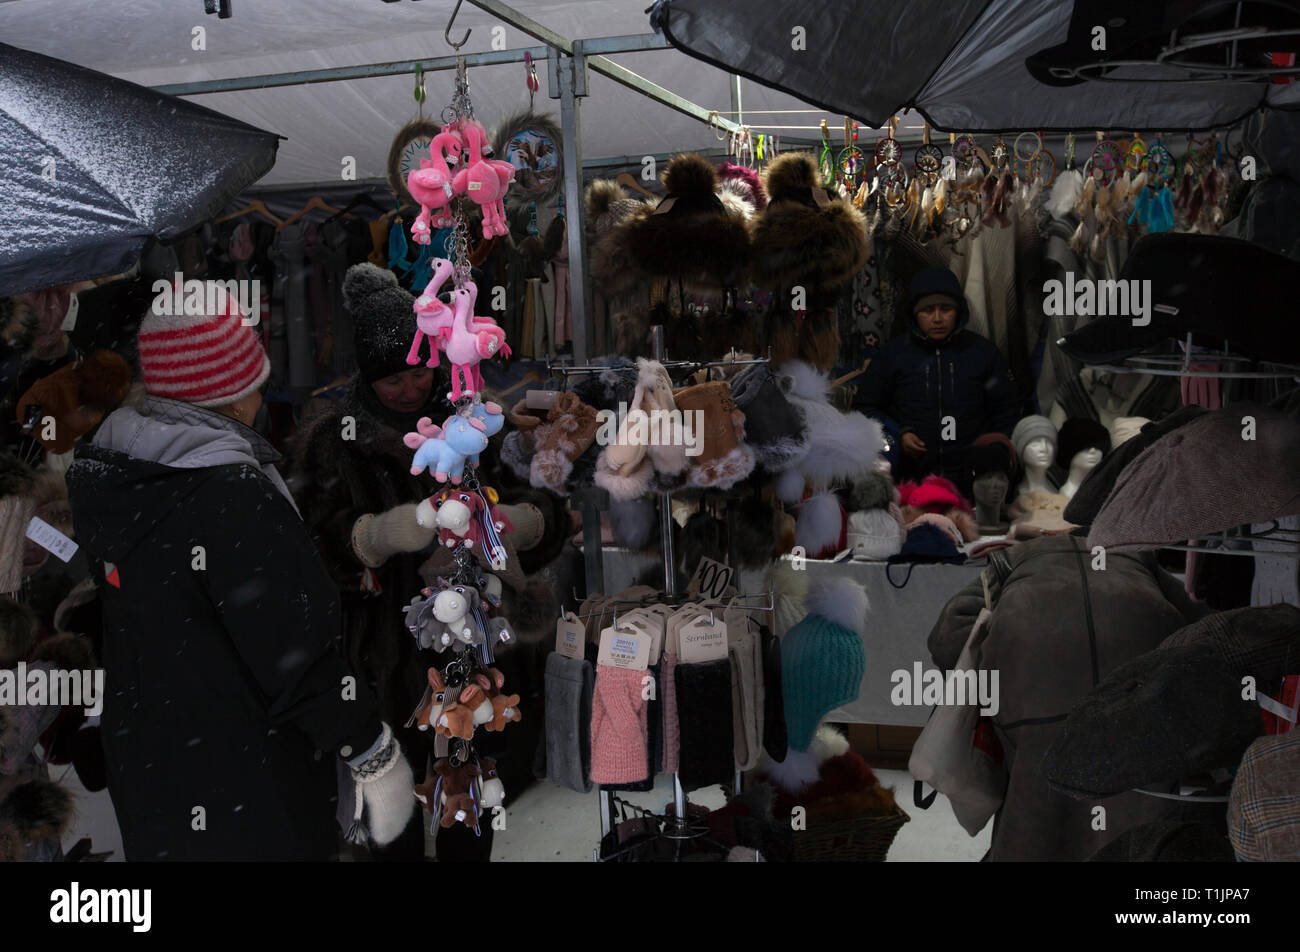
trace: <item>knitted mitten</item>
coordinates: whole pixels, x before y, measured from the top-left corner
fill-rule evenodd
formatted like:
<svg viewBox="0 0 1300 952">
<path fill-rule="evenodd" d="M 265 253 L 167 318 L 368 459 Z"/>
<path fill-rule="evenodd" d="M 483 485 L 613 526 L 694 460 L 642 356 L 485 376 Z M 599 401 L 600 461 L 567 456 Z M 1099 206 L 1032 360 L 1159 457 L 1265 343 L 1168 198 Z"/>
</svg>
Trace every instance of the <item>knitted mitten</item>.
<svg viewBox="0 0 1300 952">
<path fill-rule="evenodd" d="M 400 552 L 416 552 L 427 548 L 434 540 L 438 533 L 436 526 L 426 527 L 420 525 L 416 516 L 417 504 L 411 503 L 398 506 L 378 515 L 368 514 L 361 516 L 354 525 L 351 538 L 353 551 L 365 566 L 378 569 L 391 556 Z"/>
<path fill-rule="evenodd" d="M 385 723 L 377 745 L 369 755 L 348 762 L 355 785 L 355 806 L 352 826 L 348 833 L 349 842 L 360 843 L 368 839 L 381 848 L 397 839 L 409 822 L 414 808 L 411 796 L 413 774 L 390 727 Z"/>
<path fill-rule="evenodd" d="M 642 682 L 646 672 L 600 665 L 597 670 L 592 706 L 591 736 L 592 750 L 591 781 L 602 784 L 617 784 L 641 781 L 648 777 L 648 736 L 646 704 L 642 691 Z"/>
</svg>

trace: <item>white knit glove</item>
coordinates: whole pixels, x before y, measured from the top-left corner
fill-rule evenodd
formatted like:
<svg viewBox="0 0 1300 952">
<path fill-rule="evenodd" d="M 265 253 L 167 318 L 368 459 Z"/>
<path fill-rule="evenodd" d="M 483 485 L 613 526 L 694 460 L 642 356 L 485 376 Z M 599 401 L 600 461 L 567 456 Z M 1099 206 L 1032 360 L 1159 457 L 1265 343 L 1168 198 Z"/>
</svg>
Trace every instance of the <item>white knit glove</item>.
<svg viewBox="0 0 1300 952">
<path fill-rule="evenodd" d="M 348 832 L 348 841 L 360 843 L 367 839 L 376 846 L 383 847 L 396 840 L 410 822 L 413 811 L 413 774 L 389 725 L 385 723 L 377 751 L 358 766 L 350 768 L 355 785 L 355 805 L 352 828 Z"/>
<path fill-rule="evenodd" d="M 367 514 L 360 517 L 354 525 L 351 539 L 353 551 L 365 566 L 378 569 L 392 555 L 402 552 L 418 552 L 428 547 L 437 535 L 437 527 L 422 527 L 416 517 L 417 504 L 410 503 L 395 507 L 378 515 Z"/>
</svg>

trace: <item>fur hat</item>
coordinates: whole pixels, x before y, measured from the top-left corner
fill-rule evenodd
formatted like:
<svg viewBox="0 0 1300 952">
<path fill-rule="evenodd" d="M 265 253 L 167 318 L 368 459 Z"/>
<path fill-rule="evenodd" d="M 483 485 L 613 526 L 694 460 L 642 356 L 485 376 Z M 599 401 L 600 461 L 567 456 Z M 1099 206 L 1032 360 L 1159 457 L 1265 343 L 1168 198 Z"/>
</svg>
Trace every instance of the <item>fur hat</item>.
<svg viewBox="0 0 1300 952">
<path fill-rule="evenodd" d="M 631 213 L 608 239 L 612 244 L 605 262 L 625 267 L 628 277 L 645 284 L 660 278 L 679 280 L 691 288 L 710 289 L 738 286 L 746 281 L 750 254 L 750 207 L 741 199 L 726 200 L 718 194 L 718 177 L 713 165 L 697 154 L 684 154 L 671 159 L 661 178 L 668 194 L 655 208 L 645 205 Z"/>
<path fill-rule="evenodd" d="M 0 595 L 0 667 L 7 667 L 17 663 L 28 655 L 34 643 L 38 625 L 38 620 L 35 612 L 27 606 L 6 595 Z"/>
<path fill-rule="evenodd" d="M 796 524 L 795 544 L 802 547 L 807 558 L 818 559 L 833 557 L 846 545 L 847 516 L 834 493 L 822 492 L 813 495 L 801 504 Z"/>
<path fill-rule="evenodd" d="M 815 161 L 809 153 L 788 153 L 778 157 L 770 165 L 764 179 L 769 204 L 755 227 L 753 265 L 756 282 L 769 287 L 803 285 L 809 289 L 835 287 L 844 283 L 866 264 L 868 253 L 865 217 L 850 203 L 827 195 Z"/>
<path fill-rule="evenodd" d="M 973 479 L 988 473 L 1002 472 L 1014 477 L 1018 466 L 1018 456 L 1014 445 L 1010 439 L 1001 432 L 984 433 L 974 441 L 967 453 L 967 462 Z"/>
<path fill-rule="evenodd" d="M 40 840 L 60 840 L 73 818 L 74 804 L 71 794 L 59 784 L 43 780 L 33 780 L 15 786 L 0 803 L 0 829 L 8 828 L 16 833 L 19 842 L 29 843 Z M 7 840 L 9 836 L 0 836 L 0 839 Z"/>
<path fill-rule="evenodd" d="M 1059 431 L 1056 460 L 1063 469 L 1068 470 L 1075 455 L 1089 449 L 1098 449 L 1105 455 L 1111 451 L 1111 439 L 1109 430 L 1099 422 L 1086 417 L 1071 417 L 1065 421 Z"/>
<path fill-rule="evenodd" d="M 639 264 L 632 258 L 629 244 L 618 235 L 619 227 L 632 216 L 644 213 L 648 203 L 629 196 L 619 184 L 613 180 L 597 179 L 588 186 L 586 197 L 587 223 L 593 234 L 589 250 L 592 282 L 601 293 L 615 297 L 627 295 L 636 289 L 640 280 Z"/>
<path fill-rule="evenodd" d="M 344 304 L 353 320 L 356 356 L 364 382 L 370 383 L 413 368 L 405 360 L 417 329 L 414 308 L 415 296 L 402 288 L 394 272 L 363 261 L 349 268 L 344 278 L 342 289 Z"/>
<path fill-rule="evenodd" d="M 784 366 L 782 372 L 792 377 L 788 399 L 801 413 L 805 421 L 806 451 L 782 471 L 777 483 L 778 496 L 785 502 L 799 502 L 806 483 L 823 486 L 837 480 L 850 480 L 871 472 L 882 447 L 883 439 L 880 424 L 856 412 L 843 414 L 830 405 L 828 395 L 828 378 L 806 363 L 795 361 Z"/>
<path fill-rule="evenodd" d="M 767 194 L 760 176 L 754 169 L 725 162 L 718 166 L 718 174 L 723 187 L 734 189 L 753 205 L 757 211 L 762 212 L 768 206 Z"/>
<path fill-rule="evenodd" d="M 674 392 L 673 398 L 677 408 L 683 415 L 684 425 L 695 427 L 695 422 L 686 415 L 698 413 L 701 424 L 694 434 L 700 450 L 698 455 L 689 457 L 688 486 L 729 489 L 752 473 L 755 463 L 755 454 L 743 441 L 745 436 L 745 417 L 732 398 L 729 384 L 720 380 L 696 385 Z"/>
</svg>

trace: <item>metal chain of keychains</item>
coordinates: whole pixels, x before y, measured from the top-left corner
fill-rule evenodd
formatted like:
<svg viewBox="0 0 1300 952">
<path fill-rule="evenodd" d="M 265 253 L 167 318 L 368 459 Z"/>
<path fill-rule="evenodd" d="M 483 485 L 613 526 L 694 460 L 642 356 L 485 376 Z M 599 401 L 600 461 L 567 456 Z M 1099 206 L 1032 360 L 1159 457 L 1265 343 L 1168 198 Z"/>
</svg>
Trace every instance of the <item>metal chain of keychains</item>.
<svg viewBox="0 0 1300 952">
<path fill-rule="evenodd" d="M 467 199 L 460 195 L 453 204 L 453 216 L 455 220 L 449 250 L 453 266 L 454 286 L 461 289 L 470 279 L 471 264 L 470 259 L 469 230 L 464 205 Z M 474 110 L 470 93 L 465 58 L 458 55 L 452 99 L 442 111 L 441 115 L 444 125 L 473 120 Z"/>
</svg>

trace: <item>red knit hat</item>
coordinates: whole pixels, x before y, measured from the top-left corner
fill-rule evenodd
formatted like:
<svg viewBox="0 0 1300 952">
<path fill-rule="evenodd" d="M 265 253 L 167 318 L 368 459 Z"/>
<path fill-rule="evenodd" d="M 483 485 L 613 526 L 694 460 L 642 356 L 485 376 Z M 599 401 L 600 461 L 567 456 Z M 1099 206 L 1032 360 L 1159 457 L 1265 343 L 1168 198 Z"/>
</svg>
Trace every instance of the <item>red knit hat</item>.
<svg viewBox="0 0 1300 952">
<path fill-rule="evenodd" d="M 220 406 L 238 401 L 258 389 L 271 373 L 269 361 L 253 330 L 244 324 L 238 306 L 219 285 L 207 283 L 205 300 L 215 302 L 211 315 L 160 315 L 150 310 L 142 321 L 139 332 L 139 354 L 143 381 L 147 393 L 205 407 Z"/>
</svg>

